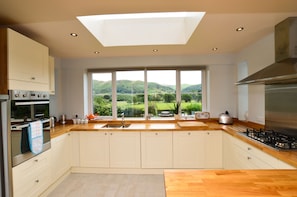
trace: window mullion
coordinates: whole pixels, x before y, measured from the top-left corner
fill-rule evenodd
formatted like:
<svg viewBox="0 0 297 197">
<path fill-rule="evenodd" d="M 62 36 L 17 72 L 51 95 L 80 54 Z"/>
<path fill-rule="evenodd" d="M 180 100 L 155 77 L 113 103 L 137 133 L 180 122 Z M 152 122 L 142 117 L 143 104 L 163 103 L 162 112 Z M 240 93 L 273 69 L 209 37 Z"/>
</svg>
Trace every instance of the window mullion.
<svg viewBox="0 0 297 197">
<path fill-rule="evenodd" d="M 116 79 L 116 72 L 114 72 L 116 71 L 112 72 L 112 115 L 113 119 L 117 119 L 117 94 Z"/>
</svg>

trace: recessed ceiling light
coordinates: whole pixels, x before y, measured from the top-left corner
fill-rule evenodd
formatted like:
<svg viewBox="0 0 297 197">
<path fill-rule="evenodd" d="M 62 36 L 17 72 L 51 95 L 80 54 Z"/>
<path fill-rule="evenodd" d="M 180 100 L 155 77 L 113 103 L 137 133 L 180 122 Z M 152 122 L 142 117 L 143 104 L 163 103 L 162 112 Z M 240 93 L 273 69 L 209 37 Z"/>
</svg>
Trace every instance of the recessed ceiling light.
<svg viewBox="0 0 297 197">
<path fill-rule="evenodd" d="M 101 52 L 98 51 L 94 51 L 95 54 L 99 54 Z"/>
<path fill-rule="evenodd" d="M 238 31 L 239 32 L 244 30 L 244 27 L 239 27 L 235 29 L 237 30 L 235 31 Z"/>
<path fill-rule="evenodd" d="M 158 49 L 154 49 L 151 51 L 155 52 L 158 52 Z"/>
<path fill-rule="evenodd" d="M 211 49 L 214 51 L 217 51 L 218 49 L 219 48 L 215 47 Z"/>
<path fill-rule="evenodd" d="M 86 16 L 78 16 L 77 18 L 94 36 L 104 47 L 116 46 L 128 46 L 151 45 L 163 45 L 182 44 L 186 44 L 206 12 L 164 12 L 156 13 L 143 13 L 121 14 L 100 15 Z"/>
<path fill-rule="evenodd" d="M 69 34 L 73 37 L 77 37 L 79 35 L 75 33 L 71 33 Z"/>
</svg>

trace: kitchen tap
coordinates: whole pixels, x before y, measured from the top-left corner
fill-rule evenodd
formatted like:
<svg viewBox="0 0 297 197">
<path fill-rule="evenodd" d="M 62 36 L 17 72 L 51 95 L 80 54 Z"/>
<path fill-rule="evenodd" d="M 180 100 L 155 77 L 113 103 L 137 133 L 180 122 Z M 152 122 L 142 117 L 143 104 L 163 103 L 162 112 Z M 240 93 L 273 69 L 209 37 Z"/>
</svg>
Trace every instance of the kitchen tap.
<svg viewBox="0 0 297 197">
<path fill-rule="evenodd" d="M 122 125 L 123 128 L 125 124 L 125 116 L 124 111 L 121 115 L 122 119 L 121 123 Z"/>
</svg>

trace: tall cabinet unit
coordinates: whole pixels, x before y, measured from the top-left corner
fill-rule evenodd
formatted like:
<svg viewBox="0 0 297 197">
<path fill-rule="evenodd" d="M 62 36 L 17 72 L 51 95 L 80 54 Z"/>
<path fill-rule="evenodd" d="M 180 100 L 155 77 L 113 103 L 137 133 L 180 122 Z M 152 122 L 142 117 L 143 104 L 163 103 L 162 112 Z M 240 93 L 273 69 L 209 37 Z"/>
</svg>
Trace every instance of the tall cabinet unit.
<svg viewBox="0 0 297 197">
<path fill-rule="evenodd" d="M 17 32 L 7 28 L 1 28 L 0 31 L 1 46 L 0 50 L 1 58 L 0 62 L 1 66 L 1 75 L 5 75 L 3 80 L 7 81 L 1 89 L 15 89 L 28 90 L 45 91 L 49 91 L 49 48 Z"/>
</svg>

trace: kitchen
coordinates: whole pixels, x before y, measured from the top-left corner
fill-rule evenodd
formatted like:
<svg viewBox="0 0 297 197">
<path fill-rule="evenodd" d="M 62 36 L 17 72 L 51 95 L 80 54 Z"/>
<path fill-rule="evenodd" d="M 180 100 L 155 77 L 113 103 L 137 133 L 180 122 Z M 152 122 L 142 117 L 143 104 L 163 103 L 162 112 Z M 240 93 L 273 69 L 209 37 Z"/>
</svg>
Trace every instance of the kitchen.
<svg viewBox="0 0 297 197">
<path fill-rule="evenodd" d="M 244 120 L 248 110 L 248 121 L 263 124 L 265 123 L 264 94 L 264 85 L 248 86 L 248 104 L 242 105 L 240 99 L 237 95 L 238 88 L 234 84 L 238 81 L 237 70 L 237 66 L 247 64 L 248 66 L 248 74 L 251 74 L 260 69 L 274 62 L 274 34 L 270 33 L 255 41 L 245 47 L 237 53 L 201 55 L 181 55 L 181 54 L 162 56 L 119 57 L 104 57 L 96 58 L 96 57 L 76 59 L 68 58 L 55 58 L 56 84 L 55 95 L 51 97 L 51 112 L 58 117 L 64 112 L 70 118 L 77 114 L 81 117 L 89 113 L 88 107 L 81 103 L 87 103 L 87 97 L 84 88 L 86 84 L 86 68 L 95 68 L 99 65 L 103 65 L 107 67 L 133 67 L 153 65 L 163 66 L 198 65 L 209 65 L 209 71 L 210 75 L 209 84 L 209 102 L 207 110 L 211 112 L 211 117 L 215 118 L 220 113 L 228 109 L 234 117 Z M 261 53 L 261 58 L 258 57 Z"/>
</svg>

